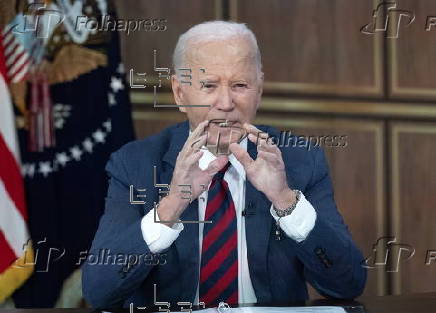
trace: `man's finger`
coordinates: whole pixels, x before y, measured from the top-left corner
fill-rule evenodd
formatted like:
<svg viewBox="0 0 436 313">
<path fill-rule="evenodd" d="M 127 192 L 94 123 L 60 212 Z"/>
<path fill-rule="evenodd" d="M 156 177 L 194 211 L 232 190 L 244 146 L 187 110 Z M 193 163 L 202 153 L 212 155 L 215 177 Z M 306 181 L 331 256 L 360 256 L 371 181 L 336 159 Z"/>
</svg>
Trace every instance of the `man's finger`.
<svg viewBox="0 0 436 313">
<path fill-rule="evenodd" d="M 256 145 L 260 145 L 271 144 L 269 141 L 270 136 L 269 135 L 269 134 L 260 130 L 253 125 L 252 124 L 244 123 L 243 127 L 247 132 L 249 139 L 254 143 L 256 143 Z M 250 139 L 250 134 L 256 138 L 255 140 Z M 265 143 L 261 141 L 261 140 L 265 140 Z"/>
<path fill-rule="evenodd" d="M 207 141 L 207 134 L 204 134 L 199 137 L 191 144 L 191 148 L 196 151 L 198 151 Z"/>
<path fill-rule="evenodd" d="M 205 151 L 199 150 L 195 152 L 187 157 L 185 162 L 189 167 L 190 168 L 194 165 L 198 166 L 198 162 L 202 156 L 204 152 Z"/>
<path fill-rule="evenodd" d="M 198 124 L 198 125 L 191 134 L 192 137 L 195 138 L 203 134 L 205 127 L 210 123 L 208 122 L 210 121 L 206 120 L 202 122 Z"/>
<path fill-rule="evenodd" d="M 229 148 L 232 153 L 241 164 L 243 165 L 244 169 L 246 169 L 250 166 L 252 162 L 254 162 L 252 158 L 250 156 L 247 151 L 238 144 L 237 143 L 234 143 L 230 144 Z"/>
<path fill-rule="evenodd" d="M 208 166 L 204 171 L 204 172 L 208 173 L 208 174 L 211 178 L 220 170 L 229 162 L 229 160 L 227 156 L 218 156 L 214 161 L 210 162 Z"/>
<path fill-rule="evenodd" d="M 248 133 L 251 133 L 257 136 L 265 139 L 269 137 L 268 133 L 264 132 L 260 130 L 256 127 L 253 125 L 248 123 L 244 123 L 243 128 L 247 130 Z"/>
<path fill-rule="evenodd" d="M 278 165 L 279 164 L 279 160 L 277 155 L 273 153 L 265 151 L 259 151 L 258 154 L 258 158 L 264 159 L 265 160 L 274 165 Z"/>
<path fill-rule="evenodd" d="M 258 152 L 260 150 L 271 152 L 276 154 L 280 154 L 280 151 L 277 146 L 270 141 L 271 140 L 258 138 L 256 136 L 250 133 L 248 137 L 249 137 L 249 140 L 256 144 Z"/>
<path fill-rule="evenodd" d="M 208 125 L 209 121 L 207 120 L 206 120 L 202 122 L 198 124 L 198 125 L 192 132 L 189 136 L 184 145 L 183 149 L 186 149 L 184 150 L 191 148 L 197 141 L 198 143 L 198 136 L 199 138 L 202 134 L 203 135 L 205 127 Z"/>
<path fill-rule="evenodd" d="M 267 144 L 267 140 L 260 137 L 256 137 L 254 134 L 250 133 L 248 136 L 248 139 L 256 145 L 257 150 L 264 149 L 264 145 L 265 147 Z"/>
</svg>

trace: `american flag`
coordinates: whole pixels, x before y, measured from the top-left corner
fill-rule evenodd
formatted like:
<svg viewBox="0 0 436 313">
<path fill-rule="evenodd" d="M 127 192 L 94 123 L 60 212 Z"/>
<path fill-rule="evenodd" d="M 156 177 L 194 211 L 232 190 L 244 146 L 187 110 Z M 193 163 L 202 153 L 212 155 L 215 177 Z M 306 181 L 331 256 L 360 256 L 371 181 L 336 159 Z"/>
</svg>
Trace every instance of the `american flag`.
<svg viewBox="0 0 436 313">
<path fill-rule="evenodd" d="M 33 271 L 33 255 L 31 245 L 27 245 L 29 237 L 27 226 L 27 212 L 26 208 L 23 181 L 21 176 L 18 143 L 14 121 L 13 109 L 6 79 L 10 68 L 15 75 L 14 78 L 19 79 L 23 72 L 25 67 L 18 66 L 14 71 L 12 67 L 8 67 L 5 61 L 5 51 L 10 56 L 14 55 L 15 49 L 4 50 L 0 43 L 0 303 L 10 296 L 14 290 L 21 286 Z"/>
<path fill-rule="evenodd" d="M 1 44 L 4 50 L 4 60 L 6 68 L 5 74 L 5 78 L 8 83 L 17 83 L 25 79 L 32 81 L 31 96 L 31 103 L 28 116 L 31 140 L 29 142 L 29 149 L 32 151 L 41 151 L 46 147 L 52 147 L 55 143 L 53 129 L 53 125 L 52 107 L 46 77 L 35 74 L 35 69 L 41 60 L 42 54 L 44 49 L 43 44 L 43 39 L 38 37 L 35 31 L 43 25 L 39 25 L 37 19 L 33 28 L 28 27 L 29 21 L 34 23 L 33 16 L 27 15 L 26 16 L 20 13 L 6 26 L 0 35 Z"/>
<path fill-rule="evenodd" d="M 2 33 L 2 43 L 5 50 L 5 62 L 7 69 L 6 75 L 7 79 L 11 82 L 16 83 L 20 81 L 25 78 L 25 76 L 29 69 L 31 64 L 31 58 L 29 54 L 25 49 L 23 45 L 18 41 L 13 31 L 13 28 L 7 26 Z"/>
<path fill-rule="evenodd" d="M 6 68 L 6 81 L 13 83 L 17 83 L 25 79 L 32 67 L 37 64 L 41 57 L 41 51 L 43 51 L 43 40 L 35 36 L 35 32 L 29 29 L 23 28 L 23 25 L 27 25 L 32 16 L 25 16 L 22 14 L 18 14 L 2 31 L 0 35 L 1 43 L 4 49 L 4 57 Z"/>
</svg>

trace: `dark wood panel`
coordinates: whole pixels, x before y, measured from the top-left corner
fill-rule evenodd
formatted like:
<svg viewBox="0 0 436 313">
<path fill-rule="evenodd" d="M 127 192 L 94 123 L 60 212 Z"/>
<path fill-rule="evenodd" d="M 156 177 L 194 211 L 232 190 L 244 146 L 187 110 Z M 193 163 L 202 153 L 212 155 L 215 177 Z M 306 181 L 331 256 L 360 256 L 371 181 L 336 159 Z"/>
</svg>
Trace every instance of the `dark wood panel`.
<svg viewBox="0 0 436 313">
<path fill-rule="evenodd" d="M 167 110 L 165 111 L 135 111 L 133 114 L 133 118 L 136 136 L 139 139 L 158 133 L 167 127 L 180 122 L 186 120 L 185 114 L 174 111 L 177 109 L 173 109 L 172 111 Z"/>
<path fill-rule="evenodd" d="M 393 235 L 397 237 L 397 242 L 402 245 L 408 245 L 415 249 L 415 254 L 407 261 L 408 251 L 399 256 L 399 266 L 398 273 L 392 273 L 393 289 L 394 294 L 436 291 L 435 279 L 436 275 L 436 264 L 435 260 L 426 266 L 427 250 L 436 250 L 436 212 L 435 208 L 436 198 L 436 170 L 434 162 L 436 158 L 436 124 L 400 123 L 393 123 L 391 127 L 392 143 L 392 172 L 392 219 Z M 394 263 L 398 261 L 395 255 Z"/>
<path fill-rule="evenodd" d="M 269 1 L 257 0 L 246 1 L 240 0 L 231 0 L 231 17 L 235 20 L 246 23 L 254 32 L 258 39 L 262 55 L 266 82 L 266 90 L 299 92 L 308 93 L 320 93 L 358 95 L 381 94 L 382 46 L 382 35 L 368 36 L 359 32 L 360 28 L 371 21 L 373 6 L 371 0 L 348 1 L 344 0 L 332 0 L 328 1 L 320 0 L 273 0 Z"/>
<path fill-rule="evenodd" d="M 186 0 L 181 1 L 173 0 L 167 0 L 163 1 L 155 0 L 140 1 L 134 0 L 125 0 L 117 2 L 119 18 L 135 20 L 154 18 L 168 20 L 165 24 L 168 28 L 164 31 L 140 31 L 132 32 L 128 35 L 121 31 L 121 43 L 123 59 L 126 67 L 126 71 L 133 69 L 135 73 L 145 73 L 149 83 L 158 74 L 153 71 L 153 50 L 157 49 L 157 67 L 165 67 L 172 68 L 172 53 L 177 42 L 178 37 L 192 26 L 202 22 L 215 19 L 221 15 L 221 0 L 208 1 Z M 162 83 L 167 86 L 169 81 L 163 79 Z M 149 87 L 145 90 L 152 91 L 153 87 Z M 138 83 L 143 82 L 138 76 Z"/>
<path fill-rule="evenodd" d="M 393 11 L 389 16 L 392 20 L 390 23 L 392 36 L 397 32 L 395 28 L 399 25 L 398 38 L 387 39 L 389 50 L 391 85 L 391 96 L 398 98 L 436 98 L 436 82 L 434 78 L 433 70 L 436 65 L 436 47 L 435 43 L 436 27 L 431 27 L 430 31 L 426 31 L 427 16 L 436 16 L 436 2 L 432 0 L 398 0 L 396 9 L 401 10 L 415 18 L 414 22 L 407 26 L 408 19 L 404 17 L 399 21 L 399 14 Z"/>
</svg>

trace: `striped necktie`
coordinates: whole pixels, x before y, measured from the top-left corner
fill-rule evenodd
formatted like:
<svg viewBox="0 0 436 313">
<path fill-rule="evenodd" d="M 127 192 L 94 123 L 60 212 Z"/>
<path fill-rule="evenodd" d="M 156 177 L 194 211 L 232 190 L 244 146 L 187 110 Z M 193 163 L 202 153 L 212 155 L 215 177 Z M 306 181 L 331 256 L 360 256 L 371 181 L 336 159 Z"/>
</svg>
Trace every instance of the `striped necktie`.
<svg viewBox="0 0 436 313">
<path fill-rule="evenodd" d="M 237 242 L 237 224 L 235 208 L 227 183 L 223 178 L 226 171 L 230 165 L 229 163 L 213 177 L 208 193 L 208 201 L 205 214 L 205 220 L 213 222 L 204 224 L 203 235 L 201 259 L 200 282 L 199 299 L 207 305 L 216 305 L 220 302 L 223 301 L 229 304 L 238 304 L 238 265 Z"/>
</svg>

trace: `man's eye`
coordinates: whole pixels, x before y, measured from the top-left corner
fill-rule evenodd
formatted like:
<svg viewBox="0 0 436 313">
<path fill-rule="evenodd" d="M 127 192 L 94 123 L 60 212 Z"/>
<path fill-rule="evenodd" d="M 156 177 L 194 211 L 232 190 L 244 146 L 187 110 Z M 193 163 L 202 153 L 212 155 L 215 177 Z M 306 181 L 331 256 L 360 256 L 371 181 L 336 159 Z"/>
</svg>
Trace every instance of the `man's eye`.
<svg viewBox="0 0 436 313">
<path fill-rule="evenodd" d="M 206 83 L 202 82 L 201 84 L 202 86 L 200 87 L 204 88 L 211 89 L 215 87 L 215 86 L 214 84 Z"/>
<path fill-rule="evenodd" d="M 247 86 L 248 85 L 243 83 L 240 83 L 233 85 L 238 88 L 246 88 Z"/>
</svg>

